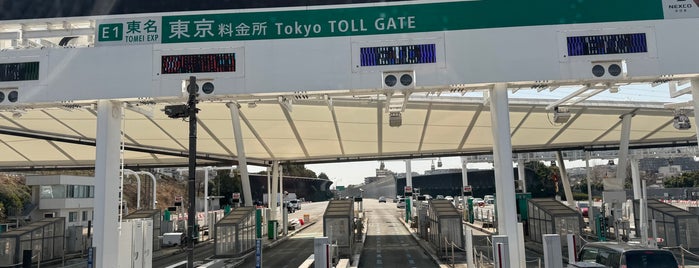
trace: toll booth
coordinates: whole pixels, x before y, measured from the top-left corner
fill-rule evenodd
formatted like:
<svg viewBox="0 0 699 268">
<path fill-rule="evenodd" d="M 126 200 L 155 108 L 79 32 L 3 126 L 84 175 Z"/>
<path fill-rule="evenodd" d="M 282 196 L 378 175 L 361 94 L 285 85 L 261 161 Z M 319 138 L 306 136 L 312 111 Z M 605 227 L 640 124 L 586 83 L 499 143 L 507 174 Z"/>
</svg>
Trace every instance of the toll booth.
<svg viewBox="0 0 699 268">
<path fill-rule="evenodd" d="M 238 257 L 254 250 L 256 237 L 256 207 L 248 206 L 250 207 L 241 207 L 235 208 L 227 215 L 223 217 L 220 221 L 215 224 L 214 233 L 214 253 L 215 257 L 220 258 Z"/>
<path fill-rule="evenodd" d="M 451 202 L 448 200 L 430 200 L 428 206 L 429 238 L 429 242 L 438 249 L 438 253 L 442 251 L 445 244 L 445 239 L 451 243 L 455 243 L 459 248 L 464 248 L 463 233 L 463 227 L 461 219 L 461 215 Z"/>
<path fill-rule="evenodd" d="M 580 235 L 582 231 L 582 227 L 584 223 L 581 214 L 574 209 L 569 207 L 554 199 L 530 199 L 528 203 L 528 222 L 529 238 L 533 241 L 543 244 L 543 234 L 559 234 L 564 242 L 567 234 L 573 234 Z"/>
<path fill-rule="evenodd" d="M 344 199 L 344 200 L 330 200 L 323 216 L 323 236 L 329 238 L 331 244 L 336 244 L 340 258 L 346 258 L 351 257 L 355 235 L 355 231 L 354 204 L 353 200 Z"/>
<path fill-rule="evenodd" d="M 124 220 L 145 219 L 151 219 L 153 224 L 152 241 L 153 239 L 152 248 L 153 251 L 157 251 L 161 249 L 161 242 L 159 238 L 164 233 L 161 233 L 161 224 L 162 214 L 160 210 L 139 210 L 124 217 Z"/>
<path fill-rule="evenodd" d="M 18 229 L 0 234 L 0 267 L 21 267 L 22 258 L 24 250 L 32 250 L 32 255 L 37 256 L 31 259 L 36 262 L 40 260 L 43 262 L 62 258 L 64 253 L 64 244 L 65 240 L 64 236 L 65 224 L 66 219 L 63 217 L 48 218 L 37 221 Z"/>
<path fill-rule="evenodd" d="M 652 220 L 656 219 L 657 236 L 663 240 L 658 243 L 661 246 L 673 247 L 681 245 L 686 248 L 691 249 L 699 249 L 699 216 L 672 205 L 661 202 L 657 200 L 648 200 L 648 223 L 649 237 L 652 237 Z M 633 200 L 634 215 L 640 215 L 639 200 Z M 639 219 L 635 219 L 636 235 L 640 237 Z"/>
</svg>

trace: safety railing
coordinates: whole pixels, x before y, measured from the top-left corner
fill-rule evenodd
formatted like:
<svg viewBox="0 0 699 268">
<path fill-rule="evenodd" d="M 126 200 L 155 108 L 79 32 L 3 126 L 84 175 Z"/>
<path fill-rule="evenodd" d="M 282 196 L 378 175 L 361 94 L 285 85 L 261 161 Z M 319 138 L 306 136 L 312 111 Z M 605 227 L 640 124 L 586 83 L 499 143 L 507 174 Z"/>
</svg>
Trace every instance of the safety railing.
<svg viewBox="0 0 699 268">
<path fill-rule="evenodd" d="M 449 241 L 445 235 L 440 243 L 441 244 L 442 244 L 441 248 L 443 248 L 444 252 L 443 257 L 447 257 L 446 258 L 451 260 L 451 267 L 455 267 L 455 248 L 461 251 L 465 252 L 466 250 L 462 248 L 461 248 L 452 241 Z"/>
<path fill-rule="evenodd" d="M 671 247 L 663 247 L 663 249 L 673 250 L 677 250 L 679 251 L 680 257 L 681 267 L 686 267 L 685 264 L 686 255 L 688 255 L 692 257 L 693 258 L 699 259 L 699 255 L 696 254 L 686 249 L 681 245 L 677 246 Z"/>
</svg>

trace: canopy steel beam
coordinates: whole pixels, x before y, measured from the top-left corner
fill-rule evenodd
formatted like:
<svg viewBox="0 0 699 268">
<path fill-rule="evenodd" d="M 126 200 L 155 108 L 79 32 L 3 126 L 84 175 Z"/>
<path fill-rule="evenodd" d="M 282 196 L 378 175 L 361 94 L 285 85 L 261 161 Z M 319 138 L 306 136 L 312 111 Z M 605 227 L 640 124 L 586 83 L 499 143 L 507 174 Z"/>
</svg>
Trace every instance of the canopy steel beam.
<svg viewBox="0 0 699 268">
<path fill-rule="evenodd" d="M 309 157 L 310 156 L 301 136 L 295 124 L 293 119 L 290 114 L 289 108 L 286 108 L 290 105 L 280 102 L 279 104 L 284 115 L 299 145 L 303 152 L 305 157 Z"/>
<path fill-rule="evenodd" d="M 343 142 L 341 135 L 337 118 L 332 99 L 328 97 L 327 99 L 326 97 L 327 104 L 332 117 L 334 127 L 338 141 L 338 142 L 341 152 L 342 155 L 345 155 L 345 152 Z"/>
<path fill-rule="evenodd" d="M 234 155 L 234 154 L 218 137 L 215 133 L 212 132 L 200 118 L 197 118 L 197 122 L 198 126 L 200 126 L 219 146 L 225 150 L 228 155 Z"/>
<path fill-rule="evenodd" d="M 22 130 L 4 128 L 0 128 L 0 134 L 29 138 L 66 143 L 90 146 L 95 146 L 96 144 L 95 140 L 87 138 L 63 136 L 53 134 L 34 132 L 30 132 Z M 188 153 L 185 151 L 180 151 L 168 149 L 133 145 L 125 145 L 125 150 L 130 151 L 146 153 L 182 157 L 188 157 Z M 197 159 L 221 162 L 237 162 L 234 157 L 208 154 L 197 154 Z M 263 161 L 260 161 L 259 165 L 263 165 Z"/>
<path fill-rule="evenodd" d="M 481 104 L 482 105 L 479 105 L 470 121 L 468 126 L 461 141 L 460 142 L 458 148 L 458 150 L 462 150 L 465 145 L 466 141 L 470 135 L 470 134 L 475 126 L 475 124 L 479 117 L 485 105 Z"/>
<path fill-rule="evenodd" d="M 424 142 L 424 140 L 428 127 L 428 125 L 431 114 L 433 104 L 431 102 L 428 106 L 427 111 L 425 118 L 421 135 L 420 140 L 417 151 L 420 152 L 422 151 L 422 147 Z"/>
<path fill-rule="evenodd" d="M 536 107 L 537 106 L 532 106 L 527 112 L 523 118 L 522 118 L 518 124 L 511 133 L 511 137 L 513 137 L 519 129 L 523 126 L 525 122 L 529 117 L 532 113 Z"/>
<path fill-rule="evenodd" d="M 276 157 L 272 151 L 269 147 L 264 141 L 264 140 L 254 127 L 253 127 L 251 123 L 247 118 L 242 111 L 239 111 L 239 114 L 240 118 L 245 124 L 255 137 L 263 148 L 264 148 L 272 160 Z"/>
</svg>

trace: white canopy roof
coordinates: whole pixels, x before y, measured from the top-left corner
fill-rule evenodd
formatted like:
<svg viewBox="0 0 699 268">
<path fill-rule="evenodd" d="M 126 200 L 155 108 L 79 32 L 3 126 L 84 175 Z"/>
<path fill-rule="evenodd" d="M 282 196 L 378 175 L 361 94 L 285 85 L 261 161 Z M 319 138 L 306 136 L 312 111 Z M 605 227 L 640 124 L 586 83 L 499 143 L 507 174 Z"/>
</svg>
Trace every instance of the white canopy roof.
<svg viewBox="0 0 699 268">
<path fill-rule="evenodd" d="M 402 114 L 402 125 L 398 128 L 389 126 L 385 95 L 372 96 L 295 99 L 290 106 L 273 99 L 241 102 L 240 109 L 245 151 L 250 163 L 261 164 L 273 160 L 307 162 L 345 161 L 390 158 L 411 158 L 442 155 L 486 154 L 492 151 L 491 119 L 488 102 L 481 98 L 433 95 L 411 95 Z M 630 144 L 634 146 L 675 145 L 691 145 L 697 142 L 695 130 L 678 130 L 673 127 L 673 111 L 658 103 L 595 101 L 585 101 L 569 108 L 572 117 L 564 124 L 555 124 L 552 111 L 545 108 L 556 100 L 510 99 L 510 119 L 513 148 L 514 152 L 547 150 L 616 147 L 621 137 L 621 114 L 634 114 L 631 125 Z M 6 170 L 63 167 L 89 167 L 95 165 L 96 111 L 89 103 L 78 108 L 50 107 L 0 112 L 0 167 Z M 186 165 L 189 136 L 187 123 L 180 119 L 170 119 L 161 110 L 172 103 L 134 102 L 125 102 L 123 126 L 124 162 L 126 166 L 169 166 Z M 219 99 L 199 102 L 197 151 L 200 163 L 235 164 L 236 148 L 228 103 L 233 100 Z"/>
</svg>

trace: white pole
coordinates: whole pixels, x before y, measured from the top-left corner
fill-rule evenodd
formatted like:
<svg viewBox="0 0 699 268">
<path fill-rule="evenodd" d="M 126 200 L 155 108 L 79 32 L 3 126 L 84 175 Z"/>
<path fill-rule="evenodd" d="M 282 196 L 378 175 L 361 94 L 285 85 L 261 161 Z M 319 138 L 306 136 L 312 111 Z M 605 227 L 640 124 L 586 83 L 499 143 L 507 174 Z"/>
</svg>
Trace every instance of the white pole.
<svg viewBox="0 0 699 268">
<path fill-rule="evenodd" d="M 153 195 L 152 202 L 152 209 L 156 209 L 157 207 L 157 193 L 156 189 L 157 187 L 157 183 L 156 178 L 152 173 L 144 171 L 139 171 L 138 174 L 144 174 L 148 176 L 152 179 L 153 183 L 151 184 L 153 185 L 152 190 L 152 197 Z"/>
<path fill-rule="evenodd" d="M 288 234 L 288 230 L 287 226 L 288 222 L 286 216 L 286 208 L 287 207 L 283 206 L 284 196 L 283 177 L 283 167 L 280 163 L 279 170 L 279 178 L 280 192 L 282 195 L 282 205 L 279 207 L 282 207 L 282 217 L 283 217 L 282 222 L 283 234 L 286 236 Z"/>
<path fill-rule="evenodd" d="M 277 213 L 280 212 L 278 207 L 279 193 L 278 189 L 279 183 L 279 162 L 277 161 L 273 161 L 272 168 L 272 196 L 271 196 L 269 201 L 271 210 L 271 217 L 273 220 L 277 220 Z"/>
<path fill-rule="evenodd" d="M 134 172 L 132 172 L 132 176 L 133 174 L 137 179 L 137 205 L 136 209 L 139 210 L 140 210 L 140 206 L 141 202 L 140 203 L 141 187 L 141 179 L 139 175 Z"/>
<path fill-rule="evenodd" d="M 117 267 L 119 254 L 118 239 L 118 219 L 117 211 L 119 203 L 118 193 L 120 168 L 120 151 L 116 148 L 120 148 L 122 109 L 121 103 L 104 100 L 99 100 L 97 104 L 95 179 L 94 234 L 92 245 L 96 248 L 95 257 L 95 267 L 108 268 Z"/>
<path fill-rule="evenodd" d="M 462 206 L 462 210 L 464 215 L 462 215 L 462 219 L 465 219 L 468 214 L 467 213 L 467 199 L 466 201 L 467 196 L 465 196 L 463 189 L 464 186 L 468 186 L 468 167 L 467 169 L 468 157 L 466 156 L 461 156 L 460 159 L 461 159 L 462 169 L 462 187 L 461 191 L 462 201 L 461 199 Z"/>
<path fill-rule="evenodd" d="M 591 184 L 592 176 L 592 170 L 590 167 L 589 162 L 590 156 L 590 152 L 585 152 L 586 175 L 588 200 L 588 223 L 593 234 L 596 231 L 594 217 L 594 205 L 592 195 L 592 188 Z"/>
<path fill-rule="evenodd" d="M 252 200 L 249 176 L 247 168 L 247 164 L 244 146 L 240 121 L 240 114 L 239 107 L 238 103 L 231 102 L 226 104 L 229 108 L 231 115 L 232 122 L 237 152 L 238 167 L 240 172 L 244 198 L 244 206 L 253 206 Z"/>
<path fill-rule="evenodd" d="M 625 114 L 621 116 L 622 122 L 621 135 L 620 139 L 619 154 L 615 184 L 613 189 L 604 189 L 607 190 L 624 190 L 624 184 L 627 174 L 626 168 L 628 161 L 628 155 L 629 145 L 631 126 L 631 120 L 634 114 Z"/>
<path fill-rule="evenodd" d="M 492 133 L 494 144 L 496 149 L 493 153 L 494 159 L 498 214 L 498 233 L 504 235 L 508 236 L 508 240 L 509 263 L 519 263 L 520 258 L 519 239 L 517 236 L 517 221 L 516 205 L 514 183 L 514 176 L 512 162 L 512 148 L 510 130 L 510 122 L 508 100 L 507 84 L 503 83 L 498 83 L 490 91 L 490 101 Z"/>
<path fill-rule="evenodd" d="M 638 200 L 642 198 L 642 192 L 640 179 L 639 160 L 634 157 L 633 156 L 630 160 L 631 171 L 632 175 L 633 193 L 633 199 Z"/>
<path fill-rule="evenodd" d="M 563 153 L 559 150 L 557 151 L 556 152 L 556 156 L 558 167 L 560 174 L 560 179 L 563 185 L 564 192 L 566 199 L 567 202 L 570 207 L 575 207 L 575 201 L 574 203 L 570 182 L 565 166 L 564 160 L 562 154 Z"/>
<path fill-rule="evenodd" d="M 518 164 L 518 177 L 520 182 L 522 193 L 526 193 L 527 192 L 526 181 L 525 163 L 524 159 L 523 154 L 518 154 L 517 160 Z"/>
<path fill-rule="evenodd" d="M 642 187 L 642 194 L 641 198 L 639 202 L 639 211 L 640 217 L 639 222 L 641 233 L 641 245 L 648 247 L 648 223 L 647 206 L 646 183 L 645 181 L 641 181 Z"/>
<path fill-rule="evenodd" d="M 212 226 L 208 226 L 209 221 L 208 220 L 208 209 L 209 205 L 208 201 L 209 197 L 208 190 L 209 177 L 209 173 L 212 169 L 212 167 L 208 166 L 203 169 L 205 173 L 204 197 L 204 209 L 205 215 L 204 213 L 205 222 L 210 231 L 214 227 Z"/>
<path fill-rule="evenodd" d="M 411 186 L 413 185 L 412 180 L 411 161 L 411 160 L 409 159 L 405 161 L 406 165 L 406 186 Z"/>
<path fill-rule="evenodd" d="M 474 255 L 473 246 L 473 231 L 470 227 L 466 227 L 465 229 L 466 247 L 465 245 L 467 260 L 467 267 L 475 267 Z"/>
<path fill-rule="evenodd" d="M 271 167 L 267 167 L 266 169 L 267 175 L 267 207 L 271 209 L 272 207 L 272 194 L 271 196 L 272 188 L 272 181 L 270 173 L 271 171 Z"/>
</svg>

